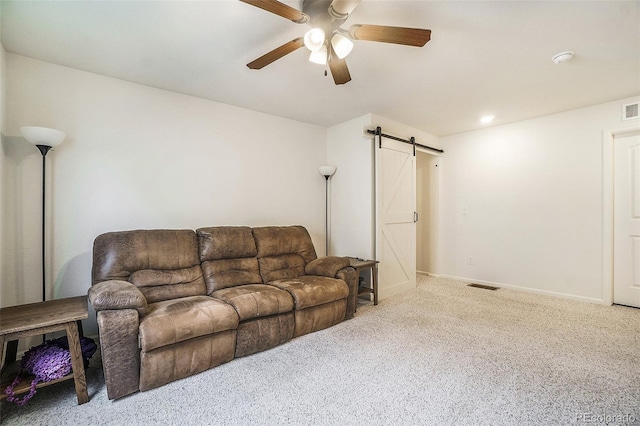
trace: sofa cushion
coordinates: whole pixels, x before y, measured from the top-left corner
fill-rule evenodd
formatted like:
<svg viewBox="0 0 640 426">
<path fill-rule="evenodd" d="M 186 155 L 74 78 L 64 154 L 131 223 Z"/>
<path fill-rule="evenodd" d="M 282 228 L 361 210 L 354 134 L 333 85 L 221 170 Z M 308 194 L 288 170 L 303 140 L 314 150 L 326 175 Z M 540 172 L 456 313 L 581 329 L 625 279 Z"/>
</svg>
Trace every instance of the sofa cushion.
<svg viewBox="0 0 640 426">
<path fill-rule="evenodd" d="M 302 256 L 295 254 L 285 254 L 281 255 L 269 256 L 258 259 L 260 274 L 265 283 L 272 281 L 297 277 L 305 274 L 305 262 Z"/>
<path fill-rule="evenodd" d="M 140 319 L 139 334 L 139 347 L 144 351 L 149 351 L 153 349 L 198 337 L 212 334 L 227 330 L 235 330 L 239 324 L 238 316 L 231 306 L 219 300 L 206 296 L 193 296 L 179 299 L 169 300 L 149 304 L 147 314 Z"/>
<path fill-rule="evenodd" d="M 306 334 L 330 327 L 344 320 L 345 316 L 347 302 L 345 298 L 337 301 L 316 306 L 301 310 L 295 311 L 295 326 L 294 337 L 298 337 Z"/>
<path fill-rule="evenodd" d="M 200 259 L 201 261 L 255 257 L 257 253 L 256 245 L 254 239 L 251 228 L 247 227 L 236 227 L 227 226 L 223 227 L 212 227 L 200 228 L 196 230 L 198 236 Z"/>
<path fill-rule="evenodd" d="M 200 255 L 208 295 L 215 291 L 225 288 L 239 285 L 263 283 L 259 270 L 258 262 L 256 258 L 257 251 L 251 228 L 247 227 L 208 227 L 197 229 Z"/>
<path fill-rule="evenodd" d="M 234 307 L 241 321 L 283 313 L 292 311 L 294 303 L 292 297 L 288 292 L 272 286 L 261 284 L 252 284 L 218 290 L 211 295 L 214 297 L 220 299 Z"/>
<path fill-rule="evenodd" d="M 295 328 L 295 322 L 294 311 L 290 312 L 256 319 L 242 322 L 238 326 L 235 352 L 235 356 L 239 357 L 252 354 L 269 349 L 286 342 L 292 339 Z"/>
<path fill-rule="evenodd" d="M 148 352 L 143 350 L 140 354 L 140 367 L 139 390 L 145 391 L 206 370 L 232 360 L 234 356 L 236 341 L 236 330 L 225 331 L 193 339 L 173 345 L 164 346 Z"/>
<path fill-rule="evenodd" d="M 304 259 L 305 264 L 317 258 L 315 250 L 311 239 L 306 229 L 301 226 L 286 226 L 284 227 L 257 227 L 252 229 L 257 249 L 257 257 L 260 258 L 267 256 L 271 256 L 287 254 L 298 254 Z"/>
<path fill-rule="evenodd" d="M 139 287 L 148 302 L 153 302 L 175 298 L 202 295 L 206 295 L 206 287 L 202 274 L 198 252 L 198 240 L 195 232 L 191 230 L 135 230 L 105 233 L 97 237 L 94 242 L 92 277 L 92 284 L 110 280 L 128 281 Z"/>
<path fill-rule="evenodd" d="M 146 269 L 133 272 L 128 280 L 138 288 L 145 297 L 148 303 L 158 302 L 163 300 L 174 299 L 196 295 L 202 295 L 205 285 L 203 277 L 203 273 L 199 264 L 192 267 L 173 270 L 168 270 Z"/>
<path fill-rule="evenodd" d="M 202 267 L 207 288 L 207 293 L 210 294 L 218 290 L 230 287 L 247 284 L 262 284 L 262 279 L 259 272 L 258 260 L 254 257 L 250 258 L 225 259 L 217 260 L 203 261 Z"/>
<path fill-rule="evenodd" d="M 347 298 L 349 291 L 347 284 L 342 280 L 332 278 L 316 276 L 300 276 L 292 279 L 285 279 L 269 282 L 269 284 L 289 292 L 292 296 L 295 302 L 295 309 L 299 310 Z"/>
<path fill-rule="evenodd" d="M 104 233 L 97 237 L 94 242 L 93 254 L 92 283 L 110 280 L 123 280 L 128 281 L 131 274 L 136 271 L 149 269 L 164 270 L 171 270 L 187 268 L 200 264 L 197 236 L 193 230 L 135 230 Z"/>
</svg>

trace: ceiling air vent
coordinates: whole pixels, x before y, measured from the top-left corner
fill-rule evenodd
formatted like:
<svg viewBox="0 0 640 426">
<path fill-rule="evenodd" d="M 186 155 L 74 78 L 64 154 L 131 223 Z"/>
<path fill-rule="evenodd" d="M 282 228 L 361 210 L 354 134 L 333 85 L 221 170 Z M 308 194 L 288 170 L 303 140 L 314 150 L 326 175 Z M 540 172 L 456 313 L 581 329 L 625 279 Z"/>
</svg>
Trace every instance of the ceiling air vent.
<svg viewBox="0 0 640 426">
<path fill-rule="evenodd" d="M 633 104 L 629 104 L 623 105 L 623 115 L 622 119 L 625 120 L 634 119 L 639 117 L 640 115 L 640 107 L 639 109 L 640 103 L 631 103 Z"/>
</svg>

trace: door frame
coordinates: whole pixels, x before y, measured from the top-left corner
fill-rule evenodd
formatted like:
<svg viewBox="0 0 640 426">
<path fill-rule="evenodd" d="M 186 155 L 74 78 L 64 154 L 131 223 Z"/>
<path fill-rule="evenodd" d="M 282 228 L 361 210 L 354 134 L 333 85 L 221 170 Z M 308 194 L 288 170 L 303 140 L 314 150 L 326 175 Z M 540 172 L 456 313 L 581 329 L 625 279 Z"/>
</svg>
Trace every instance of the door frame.
<svg viewBox="0 0 640 426">
<path fill-rule="evenodd" d="M 609 305 L 613 305 L 614 283 L 613 271 L 614 253 L 614 142 L 616 137 L 620 137 L 632 135 L 636 133 L 640 133 L 640 124 L 628 127 L 605 131 L 603 137 L 603 248 L 603 275 L 602 280 L 603 284 L 602 299 L 605 304 Z"/>
</svg>

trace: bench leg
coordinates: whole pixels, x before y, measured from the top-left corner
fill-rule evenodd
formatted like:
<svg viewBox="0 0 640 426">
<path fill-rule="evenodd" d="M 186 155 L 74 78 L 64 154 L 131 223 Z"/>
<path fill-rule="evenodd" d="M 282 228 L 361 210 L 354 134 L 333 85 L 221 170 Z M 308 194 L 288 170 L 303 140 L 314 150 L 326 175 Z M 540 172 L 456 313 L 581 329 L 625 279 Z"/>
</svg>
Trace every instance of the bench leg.
<svg viewBox="0 0 640 426">
<path fill-rule="evenodd" d="M 6 353 L 6 358 L 3 363 L 0 372 L 4 372 L 7 366 L 11 365 L 12 363 L 16 361 L 17 352 L 18 344 L 18 340 L 14 340 L 6 341 L 7 348 L 4 352 L 4 346 L 5 340 L 3 336 L 0 339 L 0 363 Z"/>
<path fill-rule="evenodd" d="M 79 405 L 88 402 L 88 394 L 83 360 L 77 323 L 74 321 L 66 324 L 66 329 L 70 352 L 74 378 L 75 386 L 78 402 Z"/>
</svg>

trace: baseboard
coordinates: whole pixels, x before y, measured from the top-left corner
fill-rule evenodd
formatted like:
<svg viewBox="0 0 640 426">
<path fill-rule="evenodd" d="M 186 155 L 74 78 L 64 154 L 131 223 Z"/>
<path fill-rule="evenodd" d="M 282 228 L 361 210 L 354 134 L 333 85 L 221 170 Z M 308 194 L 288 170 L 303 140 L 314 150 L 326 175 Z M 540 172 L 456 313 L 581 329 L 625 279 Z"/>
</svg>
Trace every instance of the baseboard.
<svg viewBox="0 0 640 426">
<path fill-rule="evenodd" d="M 398 294 L 415 289 L 415 285 L 411 285 L 411 283 L 405 283 L 390 287 L 380 288 L 379 286 L 378 292 L 379 300 L 382 300 L 386 298 L 391 297 Z"/>
<path fill-rule="evenodd" d="M 612 305 L 603 299 L 593 298 L 546 290 L 537 289 L 528 287 L 491 281 L 481 280 L 471 278 L 446 275 L 442 275 L 428 274 L 435 277 L 473 283 L 488 285 L 496 287 L 507 288 L 514 290 L 543 295 L 578 301 L 598 304 L 607 305 Z"/>
</svg>

